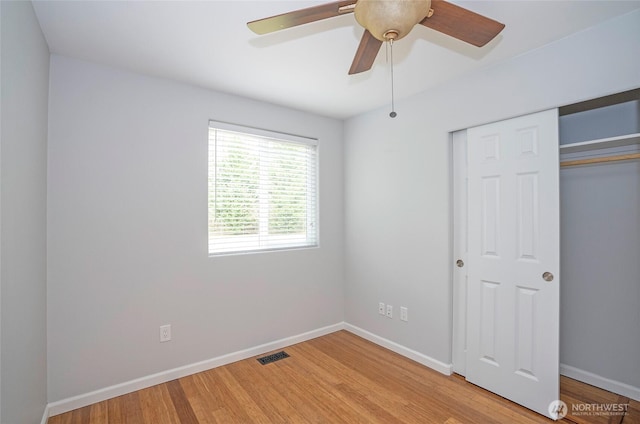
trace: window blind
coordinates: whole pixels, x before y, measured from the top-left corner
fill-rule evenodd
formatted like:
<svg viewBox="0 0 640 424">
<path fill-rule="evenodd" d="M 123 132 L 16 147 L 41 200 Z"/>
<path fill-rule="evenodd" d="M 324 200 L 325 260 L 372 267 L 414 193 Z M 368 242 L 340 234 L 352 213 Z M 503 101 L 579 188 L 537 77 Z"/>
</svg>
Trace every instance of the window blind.
<svg viewBox="0 0 640 424">
<path fill-rule="evenodd" d="M 317 209 L 317 144 L 315 140 L 211 121 L 209 127 L 209 146 L 208 179 L 209 255 L 267 250 L 318 246 Z"/>
</svg>

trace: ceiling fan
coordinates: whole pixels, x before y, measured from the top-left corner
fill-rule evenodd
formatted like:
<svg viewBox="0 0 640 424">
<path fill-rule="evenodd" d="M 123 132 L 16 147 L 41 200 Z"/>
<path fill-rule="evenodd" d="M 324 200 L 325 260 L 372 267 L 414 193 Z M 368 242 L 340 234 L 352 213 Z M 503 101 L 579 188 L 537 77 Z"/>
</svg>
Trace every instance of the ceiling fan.
<svg viewBox="0 0 640 424">
<path fill-rule="evenodd" d="M 344 0 L 324 4 L 253 21 L 247 24 L 252 31 L 260 35 L 353 12 L 356 20 L 365 30 L 349 71 L 350 75 L 370 70 L 383 42 L 393 43 L 407 35 L 417 23 L 481 48 L 500 33 L 505 25 L 499 22 L 443 0 Z"/>
</svg>

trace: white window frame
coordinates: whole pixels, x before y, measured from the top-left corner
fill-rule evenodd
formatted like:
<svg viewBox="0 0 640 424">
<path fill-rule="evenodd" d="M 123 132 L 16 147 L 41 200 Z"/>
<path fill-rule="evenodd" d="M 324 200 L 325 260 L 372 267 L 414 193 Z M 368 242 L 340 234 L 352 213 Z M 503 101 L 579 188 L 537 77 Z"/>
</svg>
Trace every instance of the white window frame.
<svg viewBox="0 0 640 424">
<path fill-rule="evenodd" d="M 250 137 L 264 138 L 266 140 L 286 143 L 301 144 L 314 147 L 316 153 L 308 159 L 315 161 L 307 170 L 315 175 L 309 175 L 307 193 L 311 190 L 313 194 L 307 199 L 307 224 L 313 226 L 314 231 L 307 231 L 304 242 L 301 237 L 291 241 L 272 241 L 268 234 L 268 199 L 260 194 L 259 232 L 255 235 L 246 236 L 246 246 L 240 247 L 234 247 L 231 242 L 225 248 L 225 243 L 216 243 L 212 231 L 212 226 L 215 219 L 215 208 L 210 207 L 211 200 L 216 201 L 217 170 L 212 169 L 212 162 L 215 163 L 215 159 L 211 157 L 216 154 L 214 145 L 212 153 L 212 146 L 215 142 L 208 136 L 208 203 L 208 247 L 209 257 L 283 250 L 315 248 L 319 246 L 319 208 L 319 144 L 317 139 L 313 138 L 234 124 L 225 122 L 210 120 L 208 128 L 210 134 L 212 129 L 244 134 Z M 260 181 L 264 182 L 261 176 Z"/>
</svg>

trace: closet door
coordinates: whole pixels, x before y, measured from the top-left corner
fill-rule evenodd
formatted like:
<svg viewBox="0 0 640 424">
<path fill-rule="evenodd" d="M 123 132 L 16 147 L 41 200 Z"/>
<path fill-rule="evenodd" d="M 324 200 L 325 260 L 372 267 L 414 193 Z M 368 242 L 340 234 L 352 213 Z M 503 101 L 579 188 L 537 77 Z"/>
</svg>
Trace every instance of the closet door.
<svg viewBox="0 0 640 424">
<path fill-rule="evenodd" d="M 468 129 L 468 253 L 467 346 L 466 377 L 469 381 L 549 417 L 558 418 L 550 404 L 559 398 L 559 190 L 558 111 L 552 110 Z"/>
</svg>

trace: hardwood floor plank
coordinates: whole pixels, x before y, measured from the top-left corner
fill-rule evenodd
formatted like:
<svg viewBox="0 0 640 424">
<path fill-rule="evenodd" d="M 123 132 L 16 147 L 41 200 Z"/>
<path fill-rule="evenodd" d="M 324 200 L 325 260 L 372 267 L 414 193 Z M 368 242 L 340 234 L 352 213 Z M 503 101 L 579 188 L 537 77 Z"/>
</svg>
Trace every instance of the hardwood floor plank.
<svg viewBox="0 0 640 424">
<path fill-rule="evenodd" d="M 138 391 L 139 395 L 142 413 L 143 423 L 150 424 L 172 424 L 179 423 L 179 417 L 174 407 L 166 385 L 166 383 Z"/>
<path fill-rule="evenodd" d="M 66 413 L 53 416 L 48 419 L 47 424 L 70 424 L 72 413 L 71 415 L 71 411 Z"/>
<path fill-rule="evenodd" d="M 202 381 L 202 373 L 192 375 L 179 379 L 182 386 L 184 393 L 190 404 L 198 423 L 203 424 L 216 424 L 219 422 L 215 415 L 220 415 L 219 411 L 225 407 L 217 402 L 217 397 L 210 391 L 205 382 Z"/>
<path fill-rule="evenodd" d="M 306 369 L 304 373 L 304 379 L 298 383 L 299 403 L 306 399 L 312 399 L 315 411 L 317 415 L 313 422 L 323 418 L 332 423 L 349 423 L 366 422 L 366 419 L 353 408 L 341 392 L 336 390 L 340 383 L 333 381 L 315 370 Z M 278 366 L 288 379 L 295 379 L 300 373 L 301 367 L 296 364 L 291 364 L 284 362 Z M 296 351 L 292 352 L 295 358 Z"/>
<path fill-rule="evenodd" d="M 338 389 L 342 383 L 340 378 L 336 378 L 333 374 L 322 371 L 322 367 L 313 364 L 313 361 L 300 361 L 298 364 L 294 358 L 291 362 L 284 361 L 278 365 L 289 378 L 297 379 L 297 375 L 304 375 L 306 383 L 303 390 L 307 391 L 307 399 L 313 399 L 313 403 L 316 404 L 320 414 L 324 412 L 324 416 L 328 422 L 343 423 L 363 423 L 376 421 L 377 417 L 368 416 L 370 413 L 359 405 L 354 405 L 353 400 L 348 398 Z M 295 359 L 299 354 L 306 358 L 304 351 L 300 349 L 292 348 L 291 353 Z"/>
<path fill-rule="evenodd" d="M 223 396 L 221 400 L 225 406 L 223 412 L 229 415 L 235 421 L 226 421 L 229 422 L 241 422 L 267 424 L 271 422 L 267 416 L 257 403 L 243 387 L 230 370 L 225 367 L 221 367 L 206 373 L 210 380 L 219 382 L 219 387 Z"/>
<path fill-rule="evenodd" d="M 167 388 L 172 402 L 178 416 L 179 422 L 182 424 L 198 424 L 199 422 L 192 408 L 189 400 L 186 396 L 180 381 L 178 380 L 174 380 L 166 383 Z"/>
<path fill-rule="evenodd" d="M 106 401 L 91 405 L 89 411 L 89 422 L 99 424 L 108 424 L 109 420 L 108 410 Z"/>
<path fill-rule="evenodd" d="M 307 422 L 300 413 L 298 408 L 291 404 L 287 398 L 284 388 L 275 387 L 268 378 L 268 369 L 262 368 L 265 367 L 254 360 L 247 360 L 234 363 L 229 367 L 229 371 L 233 373 L 234 377 L 244 390 L 254 400 L 261 410 L 271 422 L 296 422 L 305 423 Z"/>
<path fill-rule="evenodd" d="M 435 372 L 413 361 L 408 360 L 392 352 L 388 352 L 388 355 L 380 356 L 380 352 L 371 351 L 369 342 L 365 345 L 357 346 L 357 340 L 346 332 L 341 340 L 345 343 L 340 345 L 336 353 L 336 357 L 346 356 L 346 364 L 365 376 L 380 387 L 390 391 L 396 393 L 407 402 L 407 406 L 418 419 L 428 419 L 443 422 L 449 417 L 452 407 L 451 402 L 447 402 L 438 391 L 438 384 L 430 384 L 436 376 Z M 354 348 L 355 355 L 348 355 L 345 349 L 349 347 Z"/>
<path fill-rule="evenodd" d="M 361 394 L 366 395 L 366 397 L 388 413 L 398 410 L 407 405 L 406 399 L 400 394 L 392 390 L 387 390 L 386 387 L 393 387 L 393 381 L 386 381 L 379 375 L 374 372 L 370 374 L 361 372 L 352 366 L 357 360 L 357 352 L 351 352 L 344 349 L 337 351 L 325 351 L 315 356 L 314 360 L 322 361 L 322 369 L 330 370 L 332 374 L 341 376 L 341 381 L 339 386 L 344 388 L 344 390 L 351 390 L 354 395 Z M 380 416 L 378 412 L 375 416 Z M 342 355 L 341 359 L 338 358 Z"/>
<path fill-rule="evenodd" d="M 316 376 L 327 374 L 340 378 L 332 381 L 332 388 L 335 394 L 341 402 L 373 422 L 389 422 L 395 418 L 389 410 L 381 409 L 383 403 L 387 408 L 394 408 L 396 404 L 401 404 L 405 401 L 395 393 L 387 392 L 387 398 L 378 397 L 379 388 L 373 385 L 363 376 L 346 366 L 330 354 L 323 352 L 310 343 L 298 345 L 303 357 L 311 359 L 303 362 L 308 373 L 311 369 Z M 365 403 L 360 395 L 364 391 L 368 396 Z M 374 399 L 376 403 L 370 402 L 370 399 Z"/>
<path fill-rule="evenodd" d="M 268 424 L 273 423 L 392 424 L 476 424 L 499 423 L 522 424 L 553 423 L 546 418 L 490 392 L 469 383 L 461 375 L 446 376 L 345 331 L 340 331 L 285 348 L 290 358 L 264 365 L 252 358 L 185 377 L 50 418 L 48 424 Z M 629 404 L 626 415 L 570 416 L 562 421 L 579 423 L 640 424 L 640 403 L 564 377 L 561 380 L 562 398 L 569 406 L 580 403 L 599 404 Z"/>
<path fill-rule="evenodd" d="M 90 422 L 90 410 L 91 406 L 86 406 L 88 407 L 79 408 L 72 412 L 72 415 L 70 423 L 73 424 L 81 424 L 85 423 Z"/>
<path fill-rule="evenodd" d="M 623 418 L 622 424 L 640 424 L 640 402 L 632 399 L 629 402 L 627 410 Z"/>
<path fill-rule="evenodd" d="M 114 409 L 109 411 L 109 424 L 128 423 L 140 423 L 144 422 L 139 392 L 134 392 L 115 398 L 117 401 L 117 406 L 111 404 L 111 400 L 109 400 L 109 407 Z"/>
<path fill-rule="evenodd" d="M 596 411 L 589 411 L 590 405 L 610 405 L 629 404 L 629 399 L 614 393 L 578 381 L 561 375 L 561 399 L 568 405 L 568 413 L 566 419 L 576 424 L 619 424 L 623 422 L 624 414 L 619 411 L 613 411 L 609 414 Z"/>
<path fill-rule="evenodd" d="M 464 378 L 454 377 L 442 385 L 437 389 L 443 399 L 453 400 L 453 408 L 448 409 L 452 418 L 465 422 L 492 422 L 492 420 L 500 422 L 535 423 L 539 423 L 542 417 L 538 414 L 522 407 L 499 396 L 467 382 Z"/>
<path fill-rule="evenodd" d="M 327 404 L 335 405 L 335 397 L 329 397 L 331 396 L 329 391 L 319 389 L 318 384 L 318 379 L 314 379 L 311 374 L 301 374 L 299 371 L 298 359 L 296 350 L 288 350 L 292 356 L 282 361 L 275 363 L 264 366 L 272 369 L 269 379 L 277 386 L 282 387 L 286 387 L 286 395 L 289 402 L 297 406 L 300 414 L 306 421 L 314 423 L 328 419 L 336 423 L 344 422 L 344 419 L 331 408 L 327 408 Z"/>
<path fill-rule="evenodd" d="M 112 423 L 125 422 L 126 416 L 126 410 L 124 406 L 123 396 L 118 396 L 120 397 L 113 398 L 106 401 L 108 417 L 108 421 L 106 422 Z"/>
<path fill-rule="evenodd" d="M 422 422 L 422 420 L 431 420 L 441 423 L 445 421 L 454 414 L 459 418 L 473 421 L 479 419 L 500 419 L 512 421 L 515 417 L 511 411 L 493 410 L 493 403 L 487 407 L 483 405 L 477 405 L 471 410 L 465 410 L 464 405 L 452 405 L 449 396 L 437 396 L 447 384 L 433 385 L 423 383 L 427 381 L 440 381 L 444 376 L 417 363 L 392 352 L 372 348 L 367 341 L 364 348 L 353 348 L 353 352 L 348 351 L 358 340 L 356 336 L 346 332 L 340 335 L 340 343 L 327 343 L 327 339 L 315 339 L 316 344 L 322 344 L 324 349 L 329 349 L 338 358 L 350 368 L 365 376 L 377 385 L 411 403 L 412 417 L 398 415 L 397 419 L 406 422 Z M 387 409 L 399 410 L 401 409 L 385 405 Z M 496 396 L 501 402 L 505 400 Z"/>
<path fill-rule="evenodd" d="M 623 421 L 625 413 L 624 412 L 614 411 L 613 416 L 612 414 L 609 418 L 608 424 L 621 424 Z M 620 395 L 619 395 L 617 400 L 616 403 L 618 405 L 624 405 L 628 408 L 629 403 L 629 399 L 624 396 Z"/>
</svg>

